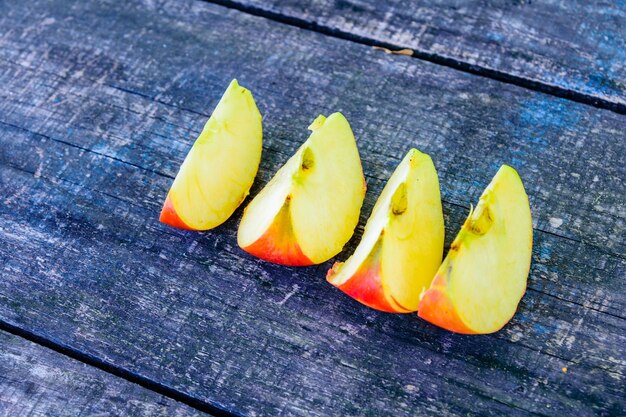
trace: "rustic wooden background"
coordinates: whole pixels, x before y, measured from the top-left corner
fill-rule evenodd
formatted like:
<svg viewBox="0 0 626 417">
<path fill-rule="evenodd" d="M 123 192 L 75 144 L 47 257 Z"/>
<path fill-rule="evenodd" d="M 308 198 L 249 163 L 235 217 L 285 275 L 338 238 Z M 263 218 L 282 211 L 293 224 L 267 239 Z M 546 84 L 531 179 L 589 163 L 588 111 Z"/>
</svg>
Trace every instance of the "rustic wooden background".
<svg viewBox="0 0 626 417">
<path fill-rule="evenodd" d="M 21 416 L 129 415 L 310 416 L 517 415 L 625 415 L 626 401 L 626 5 L 625 1 L 390 1 L 384 5 L 372 0 L 261 1 L 140 0 L 0 2 L 0 415 Z M 230 79 L 235 77 L 252 91 L 264 117 L 264 150 L 253 196 L 307 137 L 306 127 L 317 114 L 343 111 L 355 130 L 368 185 L 361 225 L 339 259 L 345 259 L 358 242 L 365 221 L 387 178 L 410 146 L 431 154 L 436 164 L 442 188 L 447 246 L 499 165 L 514 165 L 525 182 L 534 218 L 534 251 L 528 290 L 513 321 L 493 336 L 460 336 L 438 329 L 412 315 L 391 315 L 367 309 L 327 284 L 323 276 L 333 261 L 310 268 L 288 268 L 255 260 L 237 247 L 235 234 L 242 208 L 222 227 L 202 233 L 172 229 L 157 222 L 161 204 L 177 169 Z M 413 49 L 413 56 L 389 55 L 370 46 Z"/>
</svg>

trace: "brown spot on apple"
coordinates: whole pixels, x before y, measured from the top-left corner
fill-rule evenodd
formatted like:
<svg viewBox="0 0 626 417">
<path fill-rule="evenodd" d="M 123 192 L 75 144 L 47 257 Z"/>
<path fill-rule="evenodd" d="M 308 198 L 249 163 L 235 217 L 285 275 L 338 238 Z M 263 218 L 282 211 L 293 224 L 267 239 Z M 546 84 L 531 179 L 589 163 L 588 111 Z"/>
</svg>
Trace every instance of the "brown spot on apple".
<svg viewBox="0 0 626 417">
<path fill-rule="evenodd" d="M 394 193 L 392 198 L 391 205 L 392 213 L 395 215 L 400 215 L 404 213 L 407 209 L 408 204 L 406 183 L 402 182 L 404 183 L 400 184 Z"/>
<path fill-rule="evenodd" d="M 301 168 L 304 172 L 305 171 L 312 169 L 315 163 L 313 151 L 309 148 L 308 147 L 304 149 L 302 159 Z"/>
<path fill-rule="evenodd" d="M 473 214 L 472 219 L 470 223 L 470 228 L 471 232 L 477 235 L 483 235 L 489 231 L 494 222 L 494 217 L 492 211 L 488 205 L 481 202 L 478 206 Z"/>
</svg>

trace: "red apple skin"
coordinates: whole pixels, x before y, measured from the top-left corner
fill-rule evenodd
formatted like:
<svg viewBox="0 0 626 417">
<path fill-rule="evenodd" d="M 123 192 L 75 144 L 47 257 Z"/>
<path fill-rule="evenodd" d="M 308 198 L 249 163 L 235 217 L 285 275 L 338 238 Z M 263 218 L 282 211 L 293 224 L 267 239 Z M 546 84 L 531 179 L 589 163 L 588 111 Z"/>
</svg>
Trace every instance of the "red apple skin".
<svg viewBox="0 0 626 417">
<path fill-rule="evenodd" d="M 272 224 L 260 238 L 250 245 L 242 248 L 244 250 L 250 254 L 266 261 L 288 266 L 309 266 L 314 264 L 302 251 L 296 240 L 293 230 L 289 207 L 289 197 L 277 215 Z"/>
<path fill-rule="evenodd" d="M 466 326 L 458 315 L 446 291 L 445 281 L 446 277 L 442 274 L 438 273 L 433 281 L 430 288 L 425 292 L 419 304 L 418 311 L 418 316 L 423 319 L 435 325 L 453 332 L 464 334 L 478 334 Z"/>
<path fill-rule="evenodd" d="M 187 225 L 177 214 L 170 195 L 168 194 L 163 206 L 160 216 L 159 220 L 163 223 L 168 225 L 174 227 L 187 230 L 195 230 Z"/>
<path fill-rule="evenodd" d="M 385 312 L 394 313 L 406 313 L 410 310 L 400 310 L 389 303 L 385 296 L 381 281 L 381 245 L 380 240 L 375 246 L 368 258 L 352 277 L 342 284 L 337 286 L 332 282 L 332 278 L 341 263 L 335 263 L 333 267 L 327 273 L 327 281 L 341 290 L 348 295 L 366 306 Z M 400 305 L 396 302 L 399 307 Z"/>
</svg>

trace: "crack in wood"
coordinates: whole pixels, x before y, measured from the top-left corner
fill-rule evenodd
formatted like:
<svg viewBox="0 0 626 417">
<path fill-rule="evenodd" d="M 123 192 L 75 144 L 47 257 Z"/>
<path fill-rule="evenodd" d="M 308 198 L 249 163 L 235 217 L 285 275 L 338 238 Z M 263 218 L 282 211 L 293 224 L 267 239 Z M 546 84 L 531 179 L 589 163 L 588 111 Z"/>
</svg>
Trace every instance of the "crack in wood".
<svg viewBox="0 0 626 417">
<path fill-rule="evenodd" d="M 550 84 L 525 77 L 501 71 L 484 66 L 426 51 L 427 50 L 412 49 L 411 57 L 472 74 L 561 98 L 598 108 L 612 111 L 621 114 L 626 114 L 626 104 L 616 103 L 605 99 L 580 92 L 575 90 L 567 89 L 555 84 Z M 367 46 L 392 50 L 408 50 L 406 46 L 383 41 L 349 32 L 313 21 L 309 21 L 293 16 L 283 14 L 252 5 L 230 0 L 199 0 L 271 20 L 280 23 L 319 33 L 328 36 Z"/>
<path fill-rule="evenodd" d="M 244 417 L 243 415 L 221 404 L 209 402 L 198 398 L 122 367 L 117 366 L 113 363 L 106 360 L 74 348 L 59 341 L 51 339 L 22 328 L 0 318 L 0 330 L 22 338 L 73 359 L 110 374 L 128 381 L 189 406 L 195 409 L 209 414 L 216 417 Z"/>
</svg>

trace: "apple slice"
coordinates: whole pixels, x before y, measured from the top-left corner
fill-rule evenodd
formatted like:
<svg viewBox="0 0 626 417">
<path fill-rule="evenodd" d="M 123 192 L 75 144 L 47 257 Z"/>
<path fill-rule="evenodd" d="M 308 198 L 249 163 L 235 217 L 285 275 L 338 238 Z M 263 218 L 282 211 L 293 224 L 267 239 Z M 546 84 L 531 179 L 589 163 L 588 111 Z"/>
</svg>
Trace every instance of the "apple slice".
<svg viewBox="0 0 626 417">
<path fill-rule="evenodd" d="M 404 313 L 416 311 L 421 293 L 428 288 L 442 260 L 444 237 L 444 225 L 437 172 L 430 157 L 412 148 L 396 169 L 387 183 L 377 201 L 366 225 L 362 239 L 352 256 L 344 263 L 337 262 L 326 276 L 329 282 L 360 302 L 370 307 L 387 312 Z"/>
<path fill-rule="evenodd" d="M 160 221 L 171 226 L 193 230 L 208 230 L 221 224 L 229 218 L 248 194 L 258 170 L 262 149 L 262 124 L 261 115 L 249 90 L 240 86 L 234 79 L 225 92 L 181 166 L 168 193 L 160 217 Z"/>
<path fill-rule="evenodd" d="M 327 118 L 321 115 L 308 127 L 312 132 L 309 138 L 277 173 L 274 177 L 246 208 L 238 230 L 238 243 L 241 248 L 253 255 L 268 261 L 291 266 L 303 266 L 321 263 L 338 254 L 352 235 L 357 224 L 365 192 L 365 183 L 358 151 L 350 125 L 341 113 L 334 113 Z"/>
<path fill-rule="evenodd" d="M 424 294 L 419 304 L 418 315 L 429 322 L 454 332 L 469 334 L 483 334 L 495 332 L 503 327 L 513 316 L 526 288 L 531 259 L 532 243 L 532 221 L 528 198 L 519 175 L 513 168 L 503 165 L 483 193 L 477 206 L 472 210 L 453 243 L 431 286 Z"/>
</svg>

